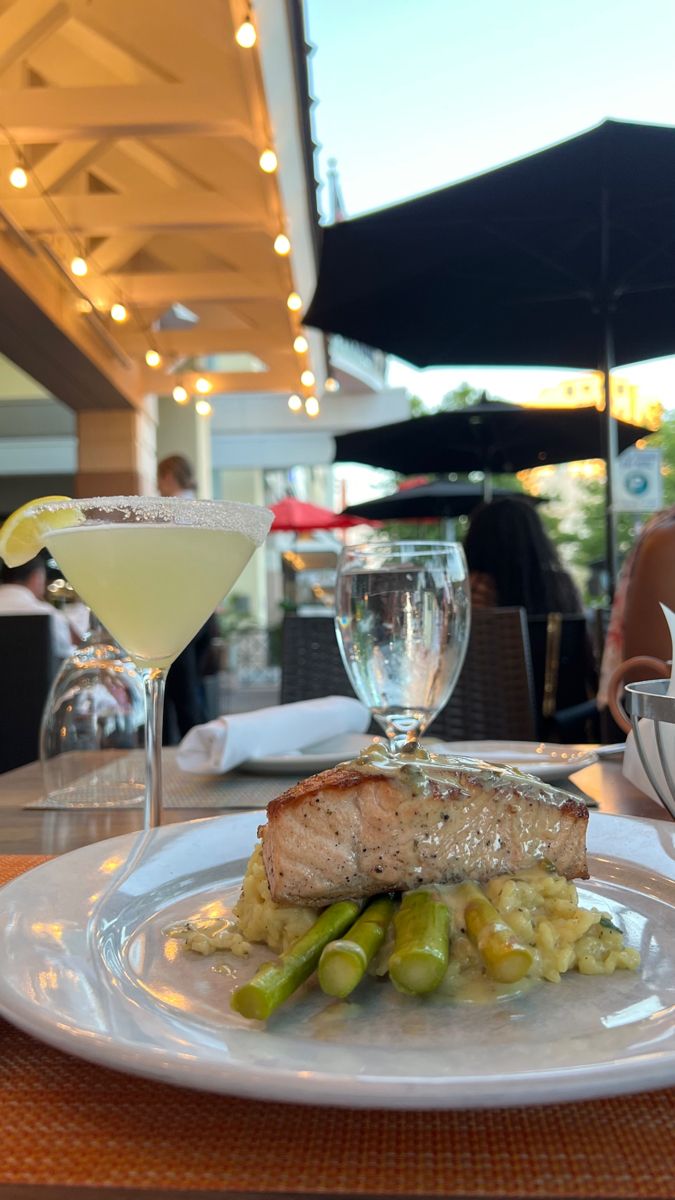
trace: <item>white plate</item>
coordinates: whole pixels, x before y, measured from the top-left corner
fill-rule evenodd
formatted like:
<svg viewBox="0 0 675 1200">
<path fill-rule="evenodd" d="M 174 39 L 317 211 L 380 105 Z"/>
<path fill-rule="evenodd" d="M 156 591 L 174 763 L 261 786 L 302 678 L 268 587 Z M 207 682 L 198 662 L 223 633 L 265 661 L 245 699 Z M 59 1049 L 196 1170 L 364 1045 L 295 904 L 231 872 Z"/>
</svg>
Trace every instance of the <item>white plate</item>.
<svg viewBox="0 0 675 1200">
<path fill-rule="evenodd" d="M 0 1012 L 25 1030 L 61 1049 L 108 1066 L 196 1088 L 274 1100 L 371 1107 L 430 1108 L 495 1106 L 569 1100 L 675 1084 L 675 824 L 590 814 L 591 881 L 580 888 L 582 900 L 612 912 L 644 959 L 640 971 L 607 977 L 566 976 L 559 986 L 544 984 L 520 998 L 494 1006 L 460 1007 L 434 997 L 422 1001 L 400 996 L 389 984 L 367 980 L 351 1004 L 327 1001 L 315 987 L 290 1000 L 264 1028 L 230 1012 L 228 999 L 236 978 L 247 977 L 269 951 L 261 949 L 254 962 L 226 959 L 234 974 L 214 970 L 214 960 L 193 955 L 163 932 L 177 920 L 226 910 L 235 897 L 261 814 L 247 813 L 206 819 L 108 840 L 67 854 L 23 875 L 3 889 L 0 922 Z"/>
<path fill-rule="evenodd" d="M 443 742 L 433 738 L 424 738 L 423 745 L 440 753 L 449 752 L 481 758 L 489 762 L 511 765 L 535 775 L 543 780 L 566 779 L 573 772 L 596 761 L 595 747 L 588 744 L 563 745 L 522 741 L 483 741 Z M 239 768 L 248 772 L 262 774 L 307 775 L 326 769 L 355 756 L 374 739 L 365 734 L 343 734 L 300 750 L 248 760 Z"/>
</svg>

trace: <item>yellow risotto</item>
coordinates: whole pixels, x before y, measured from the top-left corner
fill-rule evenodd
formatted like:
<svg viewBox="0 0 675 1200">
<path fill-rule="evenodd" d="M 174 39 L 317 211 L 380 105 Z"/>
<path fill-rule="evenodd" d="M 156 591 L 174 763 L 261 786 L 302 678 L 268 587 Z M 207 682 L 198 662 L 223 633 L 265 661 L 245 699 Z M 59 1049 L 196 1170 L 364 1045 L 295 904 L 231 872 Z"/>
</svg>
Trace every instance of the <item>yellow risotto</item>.
<svg viewBox="0 0 675 1200">
<path fill-rule="evenodd" d="M 486 895 L 519 944 L 529 947 L 533 954 L 527 982 L 542 980 L 558 984 L 562 974 L 575 969 L 583 974 L 610 975 L 620 969 L 636 970 L 640 960 L 638 951 L 625 946 L 622 932 L 614 926 L 607 912 L 580 907 L 576 886 L 543 865 L 511 876 L 498 876 L 482 886 Z M 277 905 L 271 898 L 260 849 L 257 845 L 249 861 L 240 897 L 234 909 L 235 923 L 195 922 L 171 933 L 183 937 L 189 949 L 205 954 L 227 949 L 239 957 L 248 954 L 251 943 L 264 943 L 277 953 L 284 951 L 314 924 L 320 910 L 296 906 Z M 477 951 L 469 939 L 463 924 L 464 911 L 463 884 L 433 888 L 454 915 L 449 967 L 440 991 L 457 999 L 478 1001 L 520 990 L 522 985 L 483 986 L 487 979 Z M 391 946 L 390 935 L 370 970 L 385 975 Z"/>
</svg>

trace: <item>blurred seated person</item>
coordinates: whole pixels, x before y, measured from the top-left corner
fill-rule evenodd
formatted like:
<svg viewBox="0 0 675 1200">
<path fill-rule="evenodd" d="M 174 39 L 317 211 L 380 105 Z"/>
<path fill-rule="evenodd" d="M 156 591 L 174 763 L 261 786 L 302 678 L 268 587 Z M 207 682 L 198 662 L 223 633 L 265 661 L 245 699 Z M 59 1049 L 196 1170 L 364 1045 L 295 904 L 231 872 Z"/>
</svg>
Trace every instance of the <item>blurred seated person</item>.
<svg viewBox="0 0 675 1200">
<path fill-rule="evenodd" d="M 472 604 L 476 607 L 523 607 L 529 616 L 544 615 L 553 612 L 564 614 L 583 614 L 583 606 L 577 587 L 561 562 L 557 549 L 549 537 L 533 504 L 526 499 L 508 497 L 481 504 L 473 511 L 464 544 L 469 572 Z"/>
<path fill-rule="evenodd" d="M 158 489 L 161 497 L 180 497 L 190 499 L 195 499 L 197 486 L 194 469 L 188 458 L 179 454 L 175 454 L 162 459 L 158 465 Z"/>
<path fill-rule="evenodd" d="M 203 681 L 205 663 L 208 658 L 213 637 L 217 635 L 217 623 L 215 618 L 210 618 L 178 656 L 169 670 L 166 681 L 163 738 L 164 744 L 174 745 L 195 725 L 203 723 L 206 719 L 205 691 Z M 189 499 L 195 499 L 196 481 L 194 469 L 189 459 L 178 453 L 162 459 L 158 465 L 157 484 L 161 496 Z"/>
<path fill-rule="evenodd" d="M 472 604 L 478 607 L 522 607 L 527 615 L 537 713 L 537 736 L 543 739 L 562 741 L 598 741 L 599 731 L 596 702 L 597 670 L 580 594 L 572 578 L 566 569 L 533 504 L 524 498 L 508 497 L 480 505 L 472 515 L 464 544 L 469 572 Z M 564 616 L 582 618 L 576 621 L 564 621 Z"/>
<path fill-rule="evenodd" d="M 53 651 L 56 657 L 65 658 L 69 656 L 78 640 L 64 615 L 45 599 L 47 576 L 46 563 L 43 555 L 39 555 L 20 566 L 11 568 L 2 562 L 0 569 L 0 618 L 4 615 L 31 615 L 48 614 L 51 622 Z"/>
<path fill-rule="evenodd" d="M 609 679 L 621 662 L 636 656 L 651 656 L 667 662 L 672 658 L 672 648 L 668 626 L 660 607 L 661 602 L 675 611 L 675 505 L 651 518 L 645 525 L 627 558 L 619 575 L 603 652 L 598 699 L 600 707 L 606 706 Z M 646 678 L 644 665 L 625 677 L 627 682 Z"/>
</svg>

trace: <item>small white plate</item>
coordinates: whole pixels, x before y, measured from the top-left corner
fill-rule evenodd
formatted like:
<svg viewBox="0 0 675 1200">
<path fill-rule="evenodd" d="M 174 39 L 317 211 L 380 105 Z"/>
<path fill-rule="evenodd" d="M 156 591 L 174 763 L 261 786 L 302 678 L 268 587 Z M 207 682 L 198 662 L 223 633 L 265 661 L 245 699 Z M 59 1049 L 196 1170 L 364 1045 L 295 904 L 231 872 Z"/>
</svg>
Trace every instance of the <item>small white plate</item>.
<svg viewBox="0 0 675 1200">
<path fill-rule="evenodd" d="M 453 1005 L 434 995 L 423 1000 L 402 996 L 386 983 L 366 980 L 351 1003 L 332 1002 L 312 985 L 290 1000 L 266 1025 L 246 1021 L 229 1009 L 230 992 L 270 954 L 262 947 L 247 961 L 221 955 L 219 962 L 190 953 L 165 931 L 191 917 L 227 915 L 238 894 L 261 814 L 253 812 L 197 820 L 109 840 L 73 851 L 22 875 L 2 889 L 0 916 L 0 1013 L 24 1030 L 64 1051 L 110 1067 L 190 1087 L 275 1101 L 381 1108 L 463 1108 L 560 1102 L 675 1085 L 675 824 L 591 813 L 588 837 L 591 879 L 578 886 L 582 903 L 608 911 L 643 957 L 640 970 L 607 977 L 566 975 L 559 985 L 543 984 L 518 998 L 493 1005 Z"/>
<path fill-rule="evenodd" d="M 485 761 L 513 766 L 545 780 L 563 779 L 596 761 L 596 747 L 588 744 L 563 745 L 522 741 L 484 741 L 442 742 L 432 738 L 424 738 L 423 743 L 431 752 L 460 754 L 480 758 Z M 374 739 L 368 734 L 343 734 L 300 750 L 252 759 L 241 765 L 240 769 L 252 773 L 304 776 L 328 769 L 339 763 L 354 757 Z"/>
</svg>

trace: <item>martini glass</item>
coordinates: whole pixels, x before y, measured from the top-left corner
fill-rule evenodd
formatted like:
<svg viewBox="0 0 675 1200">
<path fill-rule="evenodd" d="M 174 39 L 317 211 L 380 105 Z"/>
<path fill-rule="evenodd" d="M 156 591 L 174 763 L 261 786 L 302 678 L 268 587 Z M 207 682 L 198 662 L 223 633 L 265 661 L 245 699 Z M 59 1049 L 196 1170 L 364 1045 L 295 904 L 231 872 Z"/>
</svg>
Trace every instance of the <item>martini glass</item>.
<svg viewBox="0 0 675 1200">
<path fill-rule="evenodd" d="M 37 503 L 30 516 L 44 517 L 44 539 L 49 550 L 78 594 L 135 662 L 143 682 L 146 707 L 146 748 L 145 829 L 159 825 L 161 818 L 161 743 L 164 688 L 168 668 L 226 595 L 269 530 L 273 515 L 266 509 L 245 504 L 190 500 L 181 498 L 105 497 Z"/>
<path fill-rule="evenodd" d="M 355 692 L 385 732 L 391 751 L 413 750 L 424 731 L 449 700 L 460 673 L 466 653 L 470 628 L 470 599 L 466 562 L 462 548 L 458 543 L 401 541 L 397 542 L 374 542 L 344 548 L 339 562 L 336 589 L 336 634 L 345 667 Z"/>
</svg>

